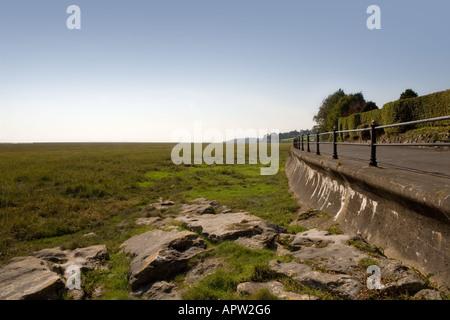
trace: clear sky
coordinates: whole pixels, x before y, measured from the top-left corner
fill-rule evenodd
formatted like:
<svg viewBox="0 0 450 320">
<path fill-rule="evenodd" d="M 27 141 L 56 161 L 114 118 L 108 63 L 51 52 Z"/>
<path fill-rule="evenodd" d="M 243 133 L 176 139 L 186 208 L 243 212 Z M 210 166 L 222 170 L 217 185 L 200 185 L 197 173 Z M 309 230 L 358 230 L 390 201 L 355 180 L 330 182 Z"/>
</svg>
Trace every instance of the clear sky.
<svg viewBox="0 0 450 320">
<path fill-rule="evenodd" d="M 192 130 L 195 121 L 202 121 L 204 128 L 233 129 L 278 129 L 282 132 L 314 126 L 312 118 L 324 98 L 341 87 L 348 94 L 362 91 L 366 100 L 372 100 L 380 106 L 399 97 L 409 87 L 422 95 L 450 88 L 450 0 L 415 1 L 411 0 L 307 0 L 148 0 L 144 1 L 64 0 L 2 0 L 0 6 L 0 142 L 56 141 L 170 141 L 172 133 L 180 127 Z M 70 30 L 66 28 L 67 7 L 73 4 L 81 7 L 81 30 Z M 367 7 L 374 4 L 381 8 L 381 30 L 370 30 L 366 27 Z"/>
</svg>

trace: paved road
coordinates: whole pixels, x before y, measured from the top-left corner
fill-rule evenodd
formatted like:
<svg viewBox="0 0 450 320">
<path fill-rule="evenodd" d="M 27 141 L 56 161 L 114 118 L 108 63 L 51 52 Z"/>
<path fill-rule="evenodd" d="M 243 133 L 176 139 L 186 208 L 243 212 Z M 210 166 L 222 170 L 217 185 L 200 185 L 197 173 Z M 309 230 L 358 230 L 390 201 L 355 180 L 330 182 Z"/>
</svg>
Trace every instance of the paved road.
<svg viewBox="0 0 450 320">
<path fill-rule="evenodd" d="M 379 167 L 389 167 L 404 170 L 412 171 L 444 177 L 450 179 L 450 150 L 440 150 L 432 148 L 395 147 L 381 146 L 377 146 L 377 161 Z M 338 158 L 346 159 L 344 158 L 366 162 L 368 165 L 370 158 L 370 146 L 361 146 L 337 145 Z M 332 144 L 320 144 L 320 150 L 323 157 L 332 156 Z M 311 152 L 316 152 L 316 143 L 310 145 Z"/>
</svg>

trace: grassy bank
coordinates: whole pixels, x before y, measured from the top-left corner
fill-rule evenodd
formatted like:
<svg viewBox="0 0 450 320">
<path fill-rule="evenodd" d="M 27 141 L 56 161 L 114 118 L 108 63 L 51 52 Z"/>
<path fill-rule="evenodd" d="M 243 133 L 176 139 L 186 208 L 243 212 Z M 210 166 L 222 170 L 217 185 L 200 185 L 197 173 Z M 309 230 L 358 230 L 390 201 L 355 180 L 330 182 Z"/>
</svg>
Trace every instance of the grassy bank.
<svg viewBox="0 0 450 320">
<path fill-rule="evenodd" d="M 287 179 L 284 173 L 284 162 L 288 156 L 289 144 L 280 144 L 280 171 L 274 176 L 260 176 L 260 165 L 173 165 L 170 156 L 172 144 L 24 144 L 19 145 L 0 145 L 0 260 L 2 264 L 14 256 L 25 255 L 42 248 L 60 246 L 68 248 L 105 243 L 112 252 L 116 251 L 119 244 L 132 235 L 146 230 L 134 223 L 135 218 L 142 216 L 142 207 L 156 201 L 160 197 L 182 203 L 198 197 L 214 199 L 237 210 L 244 210 L 287 227 L 299 207 L 289 193 Z M 88 232 L 95 232 L 95 237 L 83 237 Z"/>
</svg>

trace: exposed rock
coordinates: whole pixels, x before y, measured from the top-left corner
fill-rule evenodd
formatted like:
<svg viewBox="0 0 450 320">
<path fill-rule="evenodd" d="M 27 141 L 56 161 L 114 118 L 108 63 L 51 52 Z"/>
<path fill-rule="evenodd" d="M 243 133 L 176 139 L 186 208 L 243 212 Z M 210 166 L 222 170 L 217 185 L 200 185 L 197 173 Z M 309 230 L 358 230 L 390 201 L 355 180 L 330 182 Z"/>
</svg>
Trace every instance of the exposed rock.
<svg viewBox="0 0 450 320">
<path fill-rule="evenodd" d="M 143 208 L 144 211 L 150 211 L 154 209 L 161 211 L 160 210 L 173 206 L 176 203 L 172 201 L 164 201 L 161 199 L 159 199 L 159 201 L 151 204 L 146 207 Z"/>
<path fill-rule="evenodd" d="M 181 294 L 176 285 L 172 282 L 160 281 L 152 284 L 149 290 L 146 291 L 143 295 L 144 298 L 148 300 L 181 300 Z"/>
<path fill-rule="evenodd" d="M 414 295 L 414 298 L 424 300 L 442 300 L 442 298 L 439 292 L 435 290 L 429 289 L 425 289 L 421 290 Z"/>
<path fill-rule="evenodd" d="M 413 295 L 422 290 L 427 288 L 427 285 L 420 278 L 420 277 L 407 267 L 394 260 L 382 259 L 379 264 L 382 276 L 386 279 L 392 279 L 395 281 L 384 284 L 383 291 L 388 291 L 394 293 L 407 293 Z"/>
<path fill-rule="evenodd" d="M 182 232 L 174 230 L 170 231 L 152 230 L 130 238 L 121 245 L 121 249 L 125 252 L 130 254 L 132 259 L 130 267 L 129 282 L 133 290 L 156 281 L 167 279 L 185 269 L 189 259 L 204 251 L 206 247 L 206 243 L 196 234 L 191 232 L 185 231 Z"/>
<path fill-rule="evenodd" d="M 359 278 L 353 276 L 338 274 L 332 274 L 315 271 L 309 266 L 301 263 L 293 262 L 283 263 L 277 260 L 273 260 L 268 265 L 276 272 L 289 276 L 301 284 L 311 287 L 330 291 L 336 293 L 343 298 L 348 299 L 355 299 L 361 290 L 362 286 Z"/>
<path fill-rule="evenodd" d="M 28 257 L 19 257 L 11 259 L 8 263 L 0 269 L 0 299 L 58 299 L 64 286 L 64 280 L 59 276 L 63 275 L 66 280 L 66 287 L 72 291 L 77 290 L 82 291 L 81 286 L 81 269 L 90 270 L 94 269 L 99 266 L 103 259 L 108 259 L 108 254 L 105 246 L 101 245 L 84 248 L 80 248 L 75 250 L 64 250 L 60 247 L 41 250 L 32 254 Z M 74 295 L 79 297 L 81 293 L 74 293 Z"/>
<path fill-rule="evenodd" d="M 313 261 L 315 264 L 334 272 L 349 274 L 358 269 L 358 262 L 363 258 L 367 258 L 368 256 L 356 248 L 346 244 L 352 237 L 345 235 L 334 235 L 326 231 L 321 231 L 316 229 L 312 229 L 301 233 L 298 233 L 293 241 L 289 245 L 291 249 L 298 250 L 291 255 L 302 261 Z"/>
<path fill-rule="evenodd" d="M 56 263 L 52 266 L 53 270 L 61 274 L 64 274 L 67 268 L 74 265 L 77 266 L 83 270 L 93 270 L 100 266 L 103 261 L 110 258 L 105 245 L 97 245 L 83 248 L 78 248 L 72 251 L 70 250 L 65 250 L 61 247 L 46 249 L 33 253 L 30 255 L 50 262 Z"/>
<path fill-rule="evenodd" d="M 204 198 L 198 198 L 191 201 L 191 204 L 183 204 L 181 208 L 181 214 L 184 215 L 193 214 L 197 214 L 201 215 L 204 214 L 227 213 L 231 212 L 230 208 L 226 206 L 223 206 L 218 202 L 214 200 L 210 201 Z"/>
<path fill-rule="evenodd" d="M 215 272 L 219 267 L 223 266 L 223 261 L 214 258 L 210 258 L 197 264 L 187 272 L 184 281 L 189 284 L 192 284 L 197 282 L 203 278 Z"/>
<path fill-rule="evenodd" d="M 65 250 L 61 247 L 57 247 L 55 248 L 51 248 L 45 249 L 32 253 L 31 256 L 45 260 L 51 262 L 60 264 L 65 263 L 69 260 L 68 255 L 70 254 L 70 250 Z"/>
<path fill-rule="evenodd" d="M 91 233 L 84 234 L 83 237 L 93 237 L 97 236 L 97 234 L 93 232 L 89 232 Z"/>
<path fill-rule="evenodd" d="M 98 286 L 97 285 L 93 291 L 92 290 L 91 297 L 93 299 L 97 299 L 103 296 L 104 294 L 104 290 L 105 290 L 103 286 L 99 285 Z"/>
<path fill-rule="evenodd" d="M 70 300 L 82 300 L 84 298 L 85 294 L 83 290 L 73 289 L 68 291 L 67 296 Z"/>
<path fill-rule="evenodd" d="M 237 292 L 250 295 L 255 294 L 262 289 L 266 289 L 274 295 L 280 299 L 289 300 L 317 300 L 318 298 L 314 296 L 294 293 L 285 290 L 283 284 L 277 281 L 271 281 L 266 283 L 246 282 L 242 283 L 237 286 Z"/>
<path fill-rule="evenodd" d="M 39 299 L 43 300 L 54 299 L 58 299 L 60 291 L 64 288 L 64 284 L 60 277 L 55 273 L 51 271 L 46 261 L 35 257 L 18 257 L 12 259 L 0 269 L 0 300 L 16 300 Z"/>
<path fill-rule="evenodd" d="M 175 220 L 181 222 L 184 227 L 201 234 L 213 242 L 219 242 L 227 240 L 235 240 L 239 238 L 254 238 L 252 239 L 239 239 L 238 242 L 251 248 L 259 248 L 268 247 L 272 245 L 277 235 L 281 232 L 285 232 L 284 228 L 275 225 L 247 213 L 226 213 L 224 214 L 209 214 L 185 216 L 176 218 Z"/>
<path fill-rule="evenodd" d="M 149 217 L 145 218 L 137 218 L 135 222 L 139 225 L 143 225 L 150 226 L 157 222 L 162 220 L 162 218 L 158 217 Z"/>
</svg>

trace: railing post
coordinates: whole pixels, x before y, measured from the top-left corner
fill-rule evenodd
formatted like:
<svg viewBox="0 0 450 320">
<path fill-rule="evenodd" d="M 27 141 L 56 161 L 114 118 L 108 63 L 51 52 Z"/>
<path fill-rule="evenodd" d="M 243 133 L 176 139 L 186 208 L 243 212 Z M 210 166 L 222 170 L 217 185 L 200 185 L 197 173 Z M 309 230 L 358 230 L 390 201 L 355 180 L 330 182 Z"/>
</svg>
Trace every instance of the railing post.
<svg viewBox="0 0 450 320">
<path fill-rule="evenodd" d="M 302 133 L 301 138 L 301 150 L 304 151 L 304 136 Z"/>
<path fill-rule="evenodd" d="M 337 136 L 336 127 L 333 127 L 333 159 L 338 159 L 337 150 Z"/>
<path fill-rule="evenodd" d="M 310 152 L 310 139 L 309 138 L 310 134 L 308 132 L 307 135 L 307 152 Z"/>
<path fill-rule="evenodd" d="M 319 155 L 320 155 L 320 149 L 319 144 L 320 146 L 320 140 L 319 142 L 320 137 L 318 131 L 316 133 L 316 154 Z"/>
<path fill-rule="evenodd" d="M 373 120 L 371 124 L 371 156 L 369 165 L 377 167 L 376 152 L 376 134 L 375 125 L 375 121 Z"/>
</svg>

